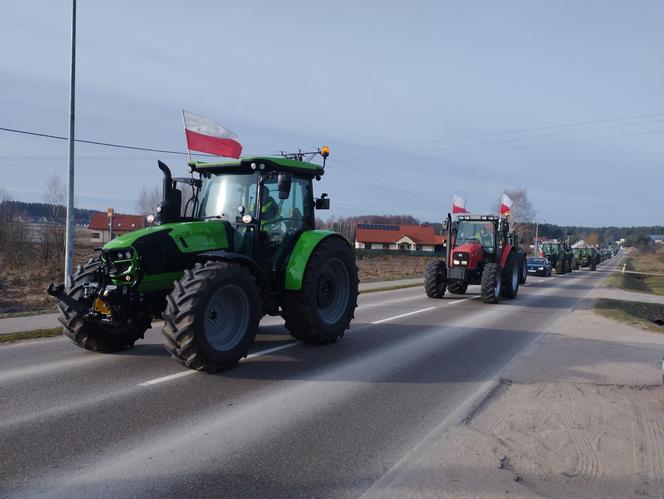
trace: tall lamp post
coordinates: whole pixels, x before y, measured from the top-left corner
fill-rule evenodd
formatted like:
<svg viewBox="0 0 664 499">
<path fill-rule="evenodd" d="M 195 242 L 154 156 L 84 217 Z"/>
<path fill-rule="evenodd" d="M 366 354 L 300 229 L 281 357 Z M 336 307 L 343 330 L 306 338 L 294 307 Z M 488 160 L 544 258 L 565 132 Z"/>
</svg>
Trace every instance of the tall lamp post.
<svg viewBox="0 0 664 499">
<path fill-rule="evenodd" d="M 74 246 L 74 170 L 75 118 L 75 86 L 76 32 L 76 0 L 72 0 L 71 48 L 70 98 L 69 127 L 69 153 L 68 178 L 66 220 L 66 236 L 64 282 L 66 287 L 70 288 L 70 276 L 72 275 Z"/>
</svg>

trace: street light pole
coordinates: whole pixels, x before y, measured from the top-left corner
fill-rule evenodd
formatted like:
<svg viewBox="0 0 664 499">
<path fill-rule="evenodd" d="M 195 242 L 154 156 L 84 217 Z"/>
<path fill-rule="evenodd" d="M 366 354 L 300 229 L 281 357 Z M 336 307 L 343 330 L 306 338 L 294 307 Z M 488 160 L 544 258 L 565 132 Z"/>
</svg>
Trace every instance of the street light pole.
<svg viewBox="0 0 664 499">
<path fill-rule="evenodd" d="M 69 154 L 66 222 L 65 273 L 64 279 L 65 285 L 68 289 L 72 285 L 70 278 L 73 268 L 74 238 L 74 157 L 75 131 L 75 71 L 76 49 L 76 0 L 72 0 L 71 48 L 70 98 L 69 127 Z"/>
</svg>

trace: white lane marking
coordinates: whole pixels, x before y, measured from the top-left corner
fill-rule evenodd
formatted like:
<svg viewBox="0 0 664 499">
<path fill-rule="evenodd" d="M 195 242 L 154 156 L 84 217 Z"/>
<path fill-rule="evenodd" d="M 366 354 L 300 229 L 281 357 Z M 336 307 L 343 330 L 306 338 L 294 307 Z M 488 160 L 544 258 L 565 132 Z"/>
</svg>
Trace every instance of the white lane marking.
<svg viewBox="0 0 664 499">
<path fill-rule="evenodd" d="M 197 373 L 199 371 L 192 370 L 184 371 L 162 377 L 154 379 L 144 382 L 138 384 L 138 386 L 146 387 L 179 378 Z"/>
<path fill-rule="evenodd" d="M 417 310 L 391 317 L 390 317 L 369 323 L 374 325 L 379 324 L 390 321 L 405 317 L 410 316 L 428 311 L 429 311 L 434 309 L 438 307 L 428 307 L 428 308 Z"/>
<path fill-rule="evenodd" d="M 199 371 L 192 370 L 188 371 L 185 371 L 143 382 L 138 384 L 138 386 L 146 387 L 180 378 L 186 376 L 197 373 Z M 302 343 L 298 341 L 285 344 L 257 352 L 247 355 L 246 360 L 254 358 L 272 353 L 277 351 L 289 349 Z M 372 322 L 370 324 L 374 325 L 401 318 L 429 311 L 440 307 L 432 307 L 434 306 L 418 310 Z M 446 305 L 448 305 L 472 299 L 479 298 L 479 295 L 448 302 Z"/>
<path fill-rule="evenodd" d="M 0 372 L 0 383 L 24 377 L 29 377 L 42 375 L 61 370 L 71 370 L 98 361 L 109 360 L 113 357 L 93 354 L 84 354 L 81 356 L 77 356 L 73 358 L 50 362 L 51 363 L 38 365 L 22 368 L 18 368 Z"/>
<path fill-rule="evenodd" d="M 138 384 L 138 386 L 146 387 L 176 379 L 198 373 L 198 371 L 192 370 L 188 370 L 169 375 L 144 382 Z M 293 347 L 301 343 L 302 342 L 297 341 L 260 351 L 247 355 L 246 359 L 249 359 L 272 353 L 278 351 Z"/>
<path fill-rule="evenodd" d="M 289 343 L 268 349 L 247 355 L 246 359 L 249 359 L 268 354 L 274 352 L 290 348 L 296 346 L 302 342 L 297 341 L 295 342 Z"/>
</svg>

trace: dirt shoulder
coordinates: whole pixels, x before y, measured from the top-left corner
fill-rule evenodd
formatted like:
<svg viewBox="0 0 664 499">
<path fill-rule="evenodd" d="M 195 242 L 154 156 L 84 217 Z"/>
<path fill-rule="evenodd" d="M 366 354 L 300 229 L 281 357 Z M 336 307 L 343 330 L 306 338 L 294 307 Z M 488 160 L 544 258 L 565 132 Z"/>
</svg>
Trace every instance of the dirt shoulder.
<svg viewBox="0 0 664 499">
<path fill-rule="evenodd" d="M 589 293 L 583 304 L 542 335 L 502 373 L 502 379 L 476 410 L 462 422 L 427 439 L 399 469 L 389 473 L 369 495 L 385 497 L 612 497 L 664 497 L 664 386 L 662 382 L 662 359 L 664 355 L 664 335 L 645 331 L 598 316 L 592 309 L 592 300 L 602 297 L 603 289 L 597 288 Z"/>
</svg>

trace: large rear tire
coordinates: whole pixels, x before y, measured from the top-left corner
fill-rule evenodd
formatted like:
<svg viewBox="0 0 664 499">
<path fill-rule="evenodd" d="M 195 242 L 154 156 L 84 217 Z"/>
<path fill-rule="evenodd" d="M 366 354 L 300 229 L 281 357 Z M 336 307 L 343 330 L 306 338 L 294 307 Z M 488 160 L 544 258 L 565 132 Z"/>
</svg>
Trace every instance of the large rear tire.
<svg viewBox="0 0 664 499">
<path fill-rule="evenodd" d="M 495 263 L 487 263 L 484 268 L 481 278 L 481 294 L 483 302 L 495 304 L 499 302 L 502 285 L 502 279 L 499 266 Z"/>
<path fill-rule="evenodd" d="M 426 295 L 430 298 L 442 299 L 445 294 L 447 282 L 447 273 L 446 262 L 441 259 L 436 259 L 428 262 L 425 271 L 424 282 Z"/>
<path fill-rule="evenodd" d="M 561 275 L 566 273 L 566 262 L 563 256 L 559 255 L 558 256 L 556 262 L 555 269 L 557 274 Z"/>
<path fill-rule="evenodd" d="M 358 286 L 357 269 L 353 250 L 346 241 L 338 237 L 329 237 L 318 244 L 306 265 L 301 290 L 287 292 L 281 305 L 285 326 L 296 339 L 304 342 L 316 344 L 327 344 L 344 335 L 345 330 L 349 328 L 357 306 Z"/>
<path fill-rule="evenodd" d="M 185 271 L 183 277 L 175 283 L 173 291 L 167 296 L 167 305 L 163 314 L 164 324 L 162 331 L 166 339 L 165 348 L 176 358 L 192 369 L 203 371 L 215 371 L 233 368 L 246 354 L 257 333 L 261 307 L 260 295 L 254 278 L 246 268 L 240 265 L 214 261 L 208 261 Z"/>
<path fill-rule="evenodd" d="M 449 280 L 447 284 L 447 289 L 450 293 L 463 295 L 467 292 L 468 283 L 458 280 Z"/>
<path fill-rule="evenodd" d="M 143 338 L 146 330 L 151 327 L 151 314 L 142 314 L 135 318 L 130 319 L 123 326 L 107 326 L 94 322 L 86 321 L 84 317 L 61 301 L 58 305 L 60 313 L 59 321 L 63 326 L 64 334 L 71 339 L 74 344 L 84 349 L 97 352 L 111 352 L 131 348 L 137 340 Z M 96 270 L 100 262 L 96 259 L 90 259 L 86 264 L 78 266 L 72 278 L 72 288 L 65 292 L 76 300 L 80 299 L 85 284 L 93 282 L 96 276 Z"/>
<path fill-rule="evenodd" d="M 501 296 L 509 299 L 513 299 L 517 296 L 520 282 L 519 276 L 520 272 L 518 258 L 515 253 L 510 253 L 507 259 L 506 265 L 503 271 Z"/>
</svg>

